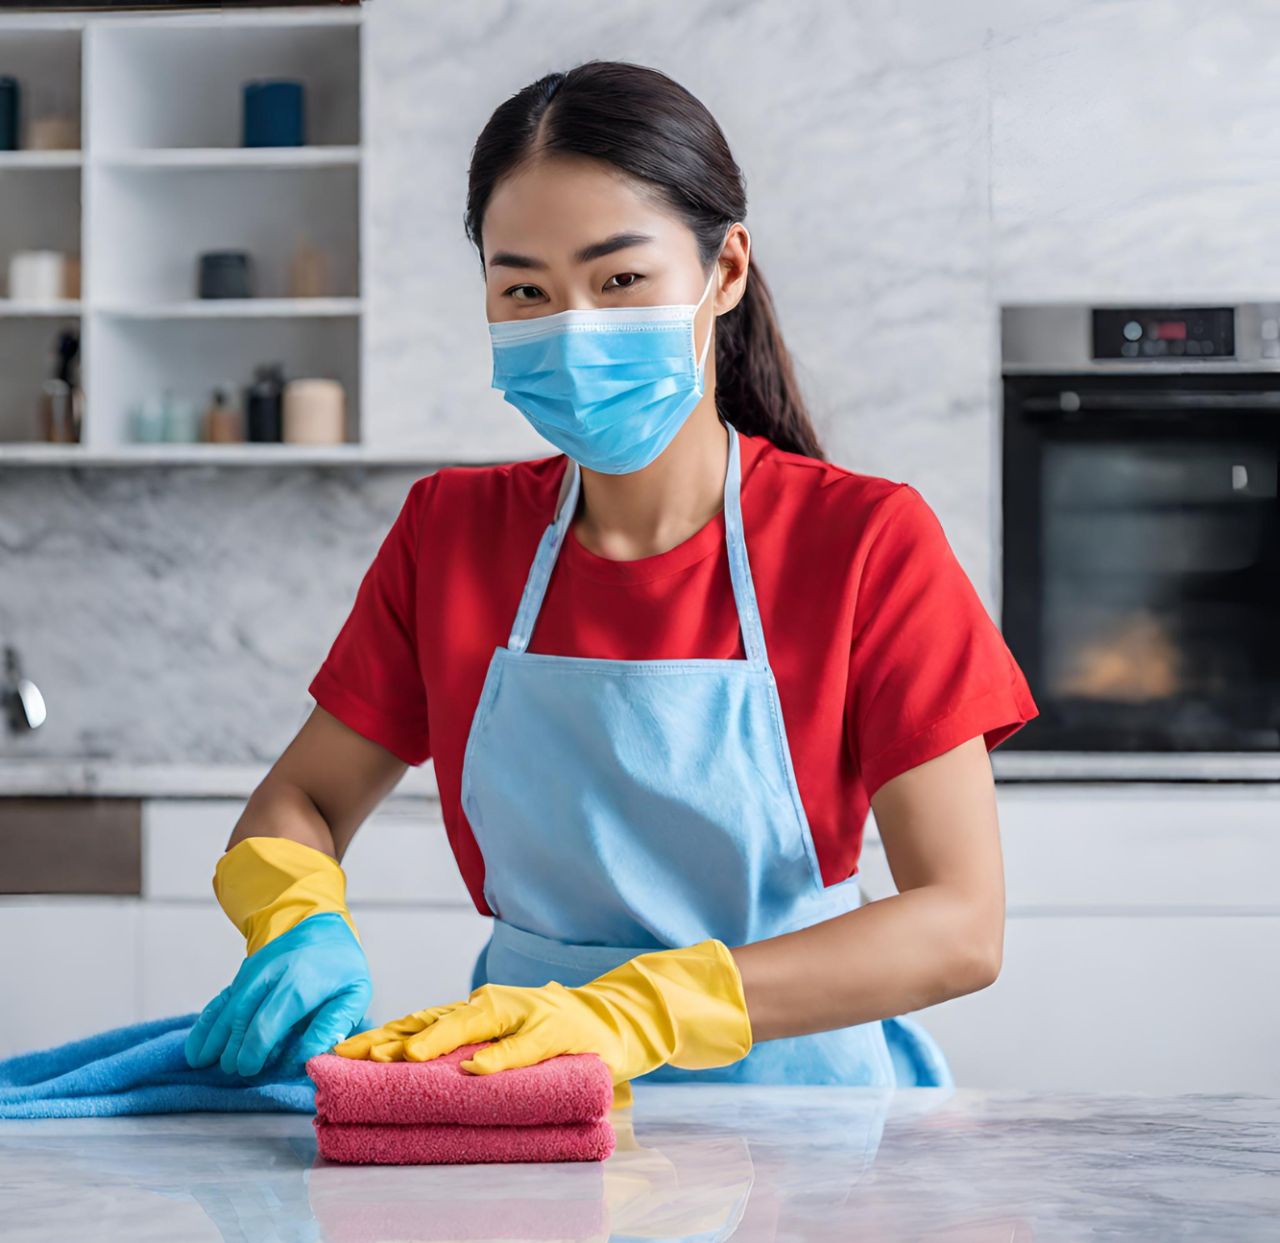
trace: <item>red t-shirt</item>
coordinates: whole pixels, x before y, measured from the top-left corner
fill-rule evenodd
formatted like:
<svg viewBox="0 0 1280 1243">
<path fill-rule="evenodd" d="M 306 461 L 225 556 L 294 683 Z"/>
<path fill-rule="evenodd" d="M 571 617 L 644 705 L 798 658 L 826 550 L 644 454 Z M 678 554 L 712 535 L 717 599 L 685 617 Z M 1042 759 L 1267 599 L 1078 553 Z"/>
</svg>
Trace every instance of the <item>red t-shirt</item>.
<svg viewBox="0 0 1280 1243">
<path fill-rule="evenodd" d="M 871 796 L 889 779 L 982 733 L 988 751 L 1038 713 L 1025 679 L 959 563 L 933 511 L 914 488 L 779 450 L 763 436 L 741 439 L 741 503 L 748 554 L 798 785 L 826 885 L 855 873 Z M 490 915 L 483 896 L 484 863 L 460 803 L 461 770 L 467 738 L 493 650 L 507 642 L 537 545 L 554 512 L 567 457 L 559 456 L 492 467 L 449 467 L 417 481 L 358 590 L 354 607 L 308 690 L 322 708 L 412 766 L 433 758 L 448 838 L 477 909 Z M 609 659 L 744 658 L 720 512 L 689 539 L 664 553 L 631 561 L 607 560 L 586 549 L 569 529 L 552 573 L 529 651 Z"/>
</svg>

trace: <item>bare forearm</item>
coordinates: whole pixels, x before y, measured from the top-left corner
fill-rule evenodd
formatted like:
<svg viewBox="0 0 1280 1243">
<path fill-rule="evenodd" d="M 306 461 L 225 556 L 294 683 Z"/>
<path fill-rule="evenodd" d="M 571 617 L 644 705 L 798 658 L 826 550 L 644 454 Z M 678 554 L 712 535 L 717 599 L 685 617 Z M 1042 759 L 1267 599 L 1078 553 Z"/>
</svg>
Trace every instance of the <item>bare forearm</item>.
<svg viewBox="0 0 1280 1243">
<path fill-rule="evenodd" d="M 991 910 L 941 886 L 926 886 L 874 902 L 836 918 L 799 931 L 733 949 L 742 979 L 755 1041 L 762 1041 L 838 1028 L 899 1015 L 986 987 L 999 974 L 1004 910 Z"/>
<path fill-rule="evenodd" d="M 318 707 L 250 798 L 228 844 L 228 850 L 247 837 L 266 836 L 289 838 L 329 854 L 340 862 L 353 837 L 367 817 L 403 776 L 407 765 L 376 744 L 365 739 Z"/>
<path fill-rule="evenodd" d="M 312 799 L 297 785 L 283 779 L 269 776 L 254 791 L 234 829 L 228 844 L 228 850 L 248 837 L 277 837 L 288 838 L 338 858 L 332 833 L 329 826 Z"/>
</svg>

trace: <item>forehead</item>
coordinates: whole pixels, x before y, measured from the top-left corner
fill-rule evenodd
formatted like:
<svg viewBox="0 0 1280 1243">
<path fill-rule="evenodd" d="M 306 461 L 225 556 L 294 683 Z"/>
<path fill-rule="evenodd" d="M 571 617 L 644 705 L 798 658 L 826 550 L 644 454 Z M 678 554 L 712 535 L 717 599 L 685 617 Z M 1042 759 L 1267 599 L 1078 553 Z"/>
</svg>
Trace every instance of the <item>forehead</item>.
<svg viewBox="0 0 1280 1243">
<path fill-rule="evenodd" d="M 534 160 L 500 180 L 485 210 L 483 231 L 484 251 L 513 250 L 551 260 L 566 257 L 578 248 L 623 230 L 645 231 L 662 243 L 690 231 L 657 199 L 655 190 L 610 165 L 584 157 L 555 155 Z"/>
</svg>

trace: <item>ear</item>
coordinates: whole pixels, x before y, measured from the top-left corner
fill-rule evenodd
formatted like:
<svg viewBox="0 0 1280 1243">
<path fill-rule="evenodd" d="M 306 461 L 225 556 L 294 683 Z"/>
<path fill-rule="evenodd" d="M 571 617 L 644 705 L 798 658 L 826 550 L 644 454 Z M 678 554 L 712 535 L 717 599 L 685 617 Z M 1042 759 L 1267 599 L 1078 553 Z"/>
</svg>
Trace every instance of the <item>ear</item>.
<svg viewBox="0 0 1280 1243">
<path fill-rule="evenodd" d="M 749 232 L 740 221 L 730 227 L 718 261 L 720 273 L 720 286 L 715 298 L 715 311 L 717 315 L 724 314 L 737 306 L 745 294 L 749 271 L 751 244 Z"/>
</svg>

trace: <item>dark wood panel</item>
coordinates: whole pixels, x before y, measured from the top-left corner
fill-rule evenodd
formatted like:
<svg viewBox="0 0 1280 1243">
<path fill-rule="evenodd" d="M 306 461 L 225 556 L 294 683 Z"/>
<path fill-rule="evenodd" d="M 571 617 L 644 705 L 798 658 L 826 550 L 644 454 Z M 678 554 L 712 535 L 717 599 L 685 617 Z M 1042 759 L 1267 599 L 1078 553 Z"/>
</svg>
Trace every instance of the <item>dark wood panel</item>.
<svg viewBox="0 0 1280 1243">
<path fill-rule="evenodd" d="M 0 798 L 0 894 L 112 894 L 137 895 L 141 893 L 141 800 L 134 799 L 88 798 Z"/>
</svg>

